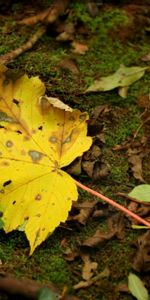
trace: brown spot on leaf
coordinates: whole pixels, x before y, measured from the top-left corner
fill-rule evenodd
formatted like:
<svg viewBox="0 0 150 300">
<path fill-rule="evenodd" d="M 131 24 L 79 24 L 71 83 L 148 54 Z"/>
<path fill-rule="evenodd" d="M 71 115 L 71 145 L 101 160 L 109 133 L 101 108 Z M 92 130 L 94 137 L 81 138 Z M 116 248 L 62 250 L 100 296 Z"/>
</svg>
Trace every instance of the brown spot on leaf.
<svg viewBox="0 0 150 300">
<path fill-rule="evenodd" d="M 42 158 L 43 154 L 35 150 L 30 150 L 28 153 L 29 156 L 31 157 L 32 161 L 36 163 L 37 162 Z"/>
<path fill-rule="evenodd" d="M 3 212 L 0 211 L 0 219 L 3 215 Z"/>
<path fill-rule="evenodd" d="M 4 189 L 1 189 L 0 192 L 2 194 L 6 193 L 5 192 Z"/>
<path fill-rule="evenodd" d="M 41 217 L 41 214 L 39 213 L 35 215 L 37 216 L 35 217 Z"/>
<path fill-rule="evenodd" d="M 50 142 L 53 143 L 57 143 L 57 137 L 53 136 L 52 135 L 49 139 Z"/>
<path fill-rule="evenodd" d="M 84 113 L 85 114 L 81 114 L 79 117 L 79 118 L 81 121 L 85 121 L 86 119 L 86 114 Z"/>
<path fill-rule="evenodd" d="M 15 199 L 12 203 L 14 206 L 16 202 L 16 201 Z"/>
<path fill-rule="evenodd" d="M 35 200 L 39 201 L 39 200 L 43 199 L 42 198 L 41 194 L 37 194 L 35 197 Z"/>
<path fill-rule="evenodd" d="M 2 161 L 1 164 L 3 166 L 9 166 L 9 163 L 6 161 Z"/>
<path fill-rule="evenodd" d="M 42 228 L 42 231 L 45 231 L 45 228 Z"/>
<path fill-rule="evenodd" d="M 25 216 L 27 217 L 24 217 L 24 221 L 28 221 L 29 220 L 29 216 Z"/>
<path fill-rule="evenodd" d="M 25 141 L 29 141 L 30 139 L 30 137 L 29 136 L 25 136 L 23 140 Z"/>
<path fill-rule="evenodd" d="M 11 148 L 13 146 L 13 142 L 10 140 L 9 139 L 6 143 L 6 147 Z"/>
</svg>

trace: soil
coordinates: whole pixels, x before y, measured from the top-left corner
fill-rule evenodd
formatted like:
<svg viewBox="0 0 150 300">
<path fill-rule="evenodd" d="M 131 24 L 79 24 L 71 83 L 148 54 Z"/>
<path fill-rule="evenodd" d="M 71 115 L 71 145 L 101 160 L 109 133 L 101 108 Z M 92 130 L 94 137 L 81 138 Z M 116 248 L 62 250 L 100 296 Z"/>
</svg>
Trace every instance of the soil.
<svg viewBox="0 0 150 300">
<path fill-rule="evenodd" d="M 30 76 L 39 76 L 45 83 L 47 90 L 47 95 L 56 97 L 72 107 L 89 113 L 88 134 L 93 136 L 93 145 L 101 152 L 94 162 L 91 177 L 84 167 L 84 162 L 88 161 L 94 150 L 89 150 L 82 158 L 81 171 L 76 175 L 77 168 L 75 163 L 75 170 L 71 171 L 69 167 L 65 169 L 73 175 L 77 180 L 126 206 L 131 205 L 130 201 L 122 197 L 118 193 L 128 194 L 134 187 L 144 182 L 150 185 L 150 121 L 149 117 L 150 107 L 149 100 L 150 74 L 148 69 L 144 76 L 129 87 L 127 98 L 123 99 L 119 95 L 117 89 L 110 91 L 85 94 L 85 90 L 95 79 L 112 74 L 123 64 L 129 67 L 134 66 L 149 66 L 149 61 L 143 61 L 142 57 L 150 52 L 150 8 L 149 1 L 127 1 L 106 1 L 97 3 L 91 8 L 88 1 L 72 1 L 66 14 L 59 19 L 62 26 L 64 20 L 73 24 L 75 29 L 74 39 L 89 48 L 84 54 L 72 52 L 71 41 L 58 41 L 55 25 L 48 27 L 47 31 L 33 47 L 33 48 L 12 61 L 7 66 L 11 69 L 26 73 Z M 79 189 L 79 198 L 78 203 L 79 207 L 73 206 L 69 219 L 65 224 L 61 224 L 49 238 L 37 248 L 31 257 L 29 257 L 29 245 L 23 232 L 15 231 L 6 235 L 1 229 L 0 238 L 0 272 L 5 272 L 19 278 L 25 277 L 44 283 L 52 282 L 55 286 L 62 290 L 66 285 L 69 293 L 83 300 L 121 300 L 130 300 L 134 299 L 127 289 L 128 276 L 130 272 L 136 273 L 146 284 L 146 288 L 150 288 L 150 283 L 148 277 L 149 270 L 145 271 L 144 265 L 138 271 L 134 266 L 134 259 L 139 250 L 135 247 L 138 236 L 146 233 L 145 229 L 138 230 L 131 227 L 134 221 L 103 202 L 96 203 L 92 212 L 84 223 L 72 219 L 80 212 L 80 205 L 87 201 L 91 201 L 96 198 Z M 39 25 L 31 26 L 22 25 L 17 22 L 50 6 L 52 0 L 36 1 L 14 1 L 0 7 L 0 56 L 20 46 L 35 32 Z M 96 276 L 107 269 L 108 274 L 95 281 L 87 288 L 76 289 L 72 288 L 82 280 L 83 253 L 89 255 L 92 262 L 97 262 L 97 268 L 92 276 Z M 123 228 L 117 216 L 116 225 L 121 231 L 120 235 L 116 233 L 94 247 L 83 247 L 84 241 L 93 235 L 98 229 L 105 234 L 109 232 L 108 219 L 117 215 L 122 216 Z M 143 181 L 135 176 L 132 165 L 129 160 L 129 149 L 138 149 L 142 156 L 141 173 Z M 102 211 L 95 218 L 93 212 Z M 139 212 L 137 206 L 134 212 Z M 150 220 L 150 214 L 145 217 Z M 3 294 L 0 299 L 5 299 Z"/>
</svg>

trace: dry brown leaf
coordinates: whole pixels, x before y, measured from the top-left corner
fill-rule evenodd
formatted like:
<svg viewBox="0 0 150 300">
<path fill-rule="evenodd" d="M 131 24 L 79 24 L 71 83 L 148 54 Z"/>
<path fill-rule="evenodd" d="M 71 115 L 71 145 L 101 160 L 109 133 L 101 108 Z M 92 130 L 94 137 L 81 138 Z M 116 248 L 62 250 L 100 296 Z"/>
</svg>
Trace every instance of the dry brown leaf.
<svg viewBox="0 0 150 300">
<path fill-rule="evenodd" d="M 143 61 L 150 61 L 150 51 L 148 54 L 144 55 L 141 59 Z"/>
<path fill-rule="evenodd" d="M 77 157 L 79 158 L 75 159 L 75 161 L 74 161 L 67 167 L 67 171 L 68 173 L 73 175 L 78 176 L 80 175 L 82 171 L 81 168 L 81 163 L 82 159 L 81 157 Z"/>
<path fill-rule="evenodd" d="M 104 242 L 111 239 L 111 238 L 115 236 L 119 239 L 123 239 L 124 237 L 124 227 L 125 229 L 124 217 L 119 212 L 108 219 L 108 231 L 106 232 L 104 232 L 98 229 L 95 233 L 94 235 L 87 239 L 83 242 L 82 246 L 93 247 L 95 247 Z"/>
<path fill-rule="evenodd" d="M 88 46 L 85 44 L 83 44 L 79 42 L 74 40 L 71 44 L 73 48 L 72 51 L 73 52 L 78 54 L 82 54 L 82 55 L 86 53 L 88 50 Z"/>
<path fill-rule="evenodd" d="M 82 271 L 82 278 L 87 281 L 91 279 L 98 266 L 98 263 L 96 262 L 92 262 L 90 259 L 90 258 L 89 254 L 81 254 L 81 257 L 84 263 Z"/>
<path fill-rule="evenodd" d="M 81 205 L 80 203 L 80 210 L 79 214 L 70 217 L 69 220 L 73 220 L 77 221 L 82 224 L 85 225 L 89 218 L 91 216 L 98 201 L 96 200 L 90 200 L 92 201 L 86 200 L 88 201 L 84 201 Z"/>
<path fill-rule="evenodd" d="M 148 230 L 147 232 L 137 238 L 136 244 L 135 244 L 137 248 L 136 254 L 134 258 L 133 264 L 132 265 L 133 269 L 139 272 L 143 271 L 144 272 L 149 272 L 150 270 L 150 231 Z"/>
<path fill-rule="evenodd" d="M 78 284 L 74 285 L 74 289 L 76 290 L 81 288 L 85 288 L 90 286 L 94 284 L 99 285 L 99 281 L 104 278 L 108 278 L 110 275 L 110 270 L 106 267 L 102 272 L 97 275 L 93 277 L 89 280 L 85 281 L 80 281 Z"/>
<path fill-rule="evenodd" d="M 136 148 L 134 149 L 129 148 L 128 151 L 128 160 L 131 165 L 132 173 L 133 171 L 133 176 L 137 179 L 142 182 L 146 182 L 145 181 L 143 177 L 142 166 L 143 157 L 145 156 L 143 152 L 138 152 Z"/>
<path fill-rule="evenodd" d="M 66 69 L 70 71 L 74 74 L 76 75 L 79 74 L 79 70 L 77 66 L 75 61 L 73 59 L 65 58 L 59 62 L 59 66 L 64 69 Z"/>
</svg>

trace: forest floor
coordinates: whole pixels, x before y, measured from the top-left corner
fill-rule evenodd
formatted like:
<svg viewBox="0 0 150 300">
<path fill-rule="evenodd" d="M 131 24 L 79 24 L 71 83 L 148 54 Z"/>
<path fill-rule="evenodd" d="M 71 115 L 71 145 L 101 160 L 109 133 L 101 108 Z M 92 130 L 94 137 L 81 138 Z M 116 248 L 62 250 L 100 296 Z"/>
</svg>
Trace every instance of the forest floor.
<svg viewBox="0 0 150 300">
<path fill-rule="evenodd" d="M 74 52 L 70 41 L 58 41 L 54 26 L 50 26 L 33 48 L 15 59 L 7 65 L 10 69 L 18 70 L 32 76 L 39 76 L 45 84 L 47 89 L 47 95 L 57 97 L 70 106 L 89 113 L 89 127 L 88 134 L 93 136 L 94 144 L 93 148 L 86 153 L 72 171 L 72 175 L 86 185 L 128 207 L 145 218 L 150 220 L 150 209 L 142 205 L 138 205 L 122 197 L 118 193 L 128 194 L 134 187 L 142 183 L 150 183 L 150 120 L 148 120 L 150 111 L 150 73 L 147 69 L 144 76 L 129 87 L 127 97 L 123 99 L 115 88 L 111 91 L 84 93 L 85 89 L 102 76 L 107 76 L 115 72 L 120 65 L 145 67 L 149 67 L 149 61 L 141 59 L 150 52 L 150 6 L 147 1 L 120 1 L 120 5 L 112 1 L 100 2 L 92 7 L 86 2 L 72 1 L 64 18 L 63 15 L 62 22 L 66 18 L 69 23 L 74 24 L 74 38 L 79 44 Z M 148 243 L 144 229 L 137 230 L 132 228 L 133 221 L 104 202 L 96 201 L 94 197 L 79 189 L 79 197 L 78 204 L 74 206 L 70 214 L 70 219 L 59 227 L 44 243 L 37 248 L 31 257 L 28 256 L 29 246 L 25 236 L 22 232 L 15 231 L 6 235 L 1 229 L 0 240 L 0 271 L 8 273 L 18 278 L 25 277 L 45 283 L 51 282 L 62 290 L 66 285 L 70 293 L 82 300 L 121 300 L 132 300 L 133 296 L 128 292 L 127 285 L 128 276 L 130 272 L 136 273 L 145 283 L 147 288 L 150 289 L 150 282 L 148 275 L 150 268 L 150 257 L 148 248 L 141 248 L 138 236 L 142 236 L 143 243 Z M 51 1 L 46 0 L 35 2 L 15 2 L 7 8 L 4 7 L 0 17 L 0 56 L 20 46 L 34 33 L 38 26 L 29 26 L 18 24 L 19 20 L 37 13 L 50 5 Z M 82 268 L 86 265 L 92 279 L 98 276 L 88 287 L 84 288 L 76 286 L 86 276 Z M 92 241 L 93 236 L 99 228 L 100 236 L 98 243 L 90 247 L 81 246 L 89 237 Z M 131 155 L 136 156 L 135 162 L 131 163 Z M 76 173 L 78 166 L 81 170 L 77 176 Z M 90 209 L 88 203 L 92 203 Z M 71 172 L 69 167 L 67 172 Z"/>
</svg>

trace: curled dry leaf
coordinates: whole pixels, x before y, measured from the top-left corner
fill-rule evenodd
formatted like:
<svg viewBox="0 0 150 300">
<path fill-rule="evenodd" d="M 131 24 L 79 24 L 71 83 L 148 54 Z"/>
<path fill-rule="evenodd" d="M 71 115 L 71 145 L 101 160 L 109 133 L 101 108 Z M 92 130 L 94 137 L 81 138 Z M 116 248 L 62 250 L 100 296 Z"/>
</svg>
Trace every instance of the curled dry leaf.
<svg viewBox="0 0 150 300">
<path fill-rule="evenodd" d="M 138 237 L 136 242 L 135 245 L 137 248 L 136 255 L 135 253 L 134 259 L 132 265 L 133 269 L 139 272 L 143 271 L 144 272 L 149 272 L 150 270 L 150 231 L 148 230 L 147 232 L 142 235 Z"/>
<path fill-rule="evenodd" d="M 87 173 L 88 176 L 94 180 L 98 180 L 105 177 L 109 174 L 110 167 L 108 163 L 105 162 L 101 156 L 102 156 L 102 152 L 100 147 L 97 145 L 93 144 L 92 146 L 86 154 L 86 155 L 83 156 L 82 162 L 82 166 L 83 170 Z"/>
<path fill-rule="evenodd" d="M 72 52 L 79 54 L 83 54 L 82 55 L 86 53 L 88 50 L 88 46 L 79 42 L 74 40 L 71 44 L 73 48 Z"/>
<path fill-rule="evenodd" d="M 124 232 L 125 226 L 124 217 L 120 214 L 118 213 L 108 219 L 108 231 L 106 232 L 104 232 L 98 229 L 93 236 L 89 238 L 83 242 L 82 246 L 91 247 L 95 247 L 104 242 L 111 239 L 111 238 L 115 236 L 119 239 L 123 239 L 124 237 Z"/>
<path fill-rule="evenodd" d="M 82 271 L 82 278 L 87 281 L 90 280 L 96 270 L 98 266 L 97 262 L 92 262 L 90 259 L 90 258 L 89 254 L 81 254 L 81 257 L 84 263 Z"/>
<path fill-rule="evenodd" d="M 143 159 L 145 155 L 143 151 L 142 151 L 143 149 L 140 151 L 135 148 L 136 149 L 133 149 L 129 148 L 127 152 L 128 156 L 128 160 L 131 165 L 132 173 L 133 171 L 133 176 L 141 182 L 145 182 L 144 177 L 143 179 L 142 163 Z"/>
<path fill-rule="evenodd" d="M 76 63 L 73 59 L 65 58 L 59 62 L 59 66 L 64 69 L 66 69 L 70 71 L 74 74 L 76 75 L 79 74 L 79 70 Z"/>
<path fill-rule="evenodd" d="M 49 103 L 53 106 L 62 110 L 69 111 L 69 112 L 73 112 L 73 109 L 67 105 L 57 98 L 53 97 L 48 97 L 45 95 L 39 98 L 39 100 L 40 103 L 39 104 L 44 107 L 45 105 L 46 107 L 47 103 Z"/>
<path fill-rule="evenodd" d="M 150 61 L 150 52 L 148 53 L 141 58 L 143 62 L 144 61 Z"/>
<path fill-rule="evenodd" d="M 99 285 L 99 283 L 102 279 L 107 278 L 110 276 L 110 270 L 106 267 L 102 272 L 97 275 L 86 281 L 80 281 L 78 284 L 74 285 L 74 289 L 77 290 L 81 288 L 86 288 L 94 284 Z"/>
<path fill-rule="evenodd" d="M 82 224 L 85 225 L 89 218 L 91 216 L 98 201 L 96 200 L 90 200 L 92 201 L 86 200 L 88 201 L 84 201 L 81 205 L 80 203 L 80 210 L 79 214 L 76 215 L 69 218 L 69 220 L 73 220 L 77 221 Z"/>
</svg>

